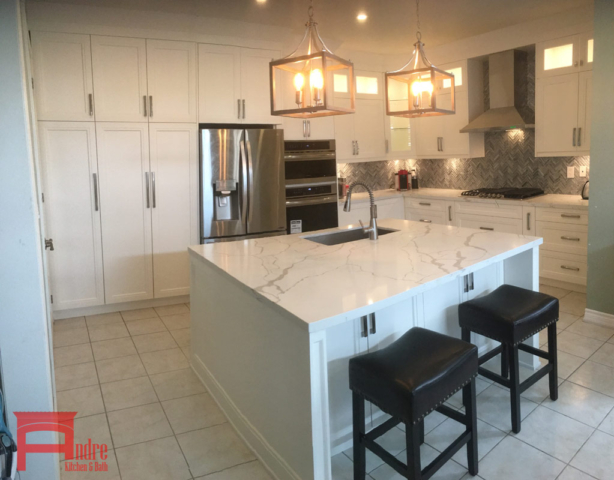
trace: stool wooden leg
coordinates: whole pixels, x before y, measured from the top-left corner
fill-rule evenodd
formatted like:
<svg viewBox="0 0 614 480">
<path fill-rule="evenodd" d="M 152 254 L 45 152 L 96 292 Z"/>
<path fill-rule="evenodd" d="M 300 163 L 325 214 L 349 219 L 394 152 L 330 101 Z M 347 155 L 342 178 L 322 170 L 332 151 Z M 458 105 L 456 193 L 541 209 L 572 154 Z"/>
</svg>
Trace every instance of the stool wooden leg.
<svg viewBox="0 0 614 480">
<path fill-rule="evenodd" d="M 476 401 L 476 381 L 475 377 L 468 385 L 463 388 L 463 404 L 465 407 L 467 427 L 471 432 L 471 438 L 467 446 L 467 457 L 469 473 L 474 476 L 478 474 L 478 441 L 477 424 Z"/>
<path fill-rule="evenodd" d="M 353 391 L 353 451 L 354 473 L 354 480 L 366 480 L 366 448 L 363 439 L 365 432 L 365 401 L 363 397 Z"/>
<path fill-rule="evenodd" d="M 471 332 L 469 329 L 465 328 L 461 328 L 461 339 L 465 341 L 471 343 Z"/>
<path fill-rule="evenodd" d="M 511 415 L 512 429 L 514 433 L 519 433 L 521 429 L 520 397 L 519 378 L 519 369 L 518 346 L 510 346 L 508 349 L 509 357 L 510 379 L 511 384 L 510 388 L 511 406 Z"/>
<path fill-rule="evenodd" d="M 425 422 L 423 419 L 419 424 L 419 434 L 420 444 L 424 444 L 425 438 Z"/>
<path fill-rule="evenodd" d="M 503 344 L 502 343 L 501 362 L 501 375 L 502 377 L 507 378 L 509 374 L 509 360 L 508 349 L 507 345 Z"/>
<path fill-rule="evenodd" d="M 422 477 L 421 472 L 420 445 L 420 428 L 419 424 L 407 424 L 406 429 L 407 457 L 407 478 L 410 480 L 421 480 Z"/>
<path fill-rule="evenodd" d="M 556 401 L 558 398 L 558 367 L 557 344 L 557 336 L 556 323 L 552 323 L 548 328 L 548 344 L 549 362 L 553 367 L 549 375 L 549 388 L 551 400 Z"/>
</svg>

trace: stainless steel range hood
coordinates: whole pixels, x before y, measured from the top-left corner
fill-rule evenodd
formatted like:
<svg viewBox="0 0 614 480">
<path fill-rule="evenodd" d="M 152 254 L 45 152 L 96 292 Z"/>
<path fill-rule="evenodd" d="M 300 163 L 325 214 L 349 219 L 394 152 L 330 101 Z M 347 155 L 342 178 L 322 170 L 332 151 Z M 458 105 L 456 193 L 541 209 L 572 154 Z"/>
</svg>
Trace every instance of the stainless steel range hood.
<svg viewBox="0 0 614 480">
<path fill-rule="evenodd" d="M 515 129 L 535 128 L 533 114 L 527 109 L 527 71 L 526 52 L 511 50 L 489 56 L 489 77 L 490 109 L 485 112 L 472 121 L 459 132 L 464 133 L 499 131 Z"/>
</svg>

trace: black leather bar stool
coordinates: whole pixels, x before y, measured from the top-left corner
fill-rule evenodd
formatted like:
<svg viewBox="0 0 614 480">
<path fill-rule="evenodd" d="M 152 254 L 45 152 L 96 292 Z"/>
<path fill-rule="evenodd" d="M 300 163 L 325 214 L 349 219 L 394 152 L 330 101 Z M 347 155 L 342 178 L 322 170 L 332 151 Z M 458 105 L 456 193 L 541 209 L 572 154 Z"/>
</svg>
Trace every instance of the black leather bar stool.
<svg viewBox="0 0 614 480">
<path fill-rule="evenodd" d="M 491 293 L 459 305 L 459 321 L 462 331 L 462 338 L 469 342 L 473 332 L 500 342 L 499 346 L 479 358 L 479 366 L 501 353 L 501 376 L 480 366 L 478 370 L 481 375 L 510 389 L 512 431 L 519 434 L 521 428 L 520 395 L 548 373 L 550 397 L 553 401 L 558 399 L 556 325 L 559 315 L 559 299 L 544 294 L 509 285 L 503 285 Z M 519 350 L 535 355 L 548 360 L 548 364 L 521 383 L 519 379 Z M 545 328 L 548 328 L 548 352 L 544 351 L 522 343 Z"/>
<path fill-rule="evenodd" d="M 349 364 L 350 387 L 353 393 L 353 416 L 354 480 L 366 480 L 366 448 L 372 451 L 405 478 L 415 480 L 428 479 L 438 470 L 466 443 L 469 471 L 473 476 L 478 474 L 476 399 L 475 382 L 478 365 L 477 348 L 470 343 L 418 327 L 411 329 L 395 342 L 382 350 L 352 358 Z M 425 468 L 421 468 L 420 445 L 423 441 L 425 416 L 435 410 L 465 425 L 465 432 Z M 374 441 L 401 422 L 405 424 L 407 448 L 407 465 L 400 461 Z M 365 431 L 365 400 L 368 400 L 393 417 L 367 433 Z M 465 414 L 444 405 L 444 401 L 462 388 Z"/>
</svg>

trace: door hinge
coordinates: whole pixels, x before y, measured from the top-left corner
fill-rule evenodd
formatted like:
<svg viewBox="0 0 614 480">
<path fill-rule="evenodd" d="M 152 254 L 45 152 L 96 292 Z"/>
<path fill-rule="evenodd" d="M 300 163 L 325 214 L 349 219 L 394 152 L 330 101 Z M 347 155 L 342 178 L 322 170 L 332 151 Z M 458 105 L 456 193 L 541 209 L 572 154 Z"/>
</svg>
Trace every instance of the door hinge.
<svg viewBox="0 0 614 480">
<path fill-rule="evenodd" d="M 53 304 L 53 295 L 50 295 L 51 304 Z"/>
</svg>

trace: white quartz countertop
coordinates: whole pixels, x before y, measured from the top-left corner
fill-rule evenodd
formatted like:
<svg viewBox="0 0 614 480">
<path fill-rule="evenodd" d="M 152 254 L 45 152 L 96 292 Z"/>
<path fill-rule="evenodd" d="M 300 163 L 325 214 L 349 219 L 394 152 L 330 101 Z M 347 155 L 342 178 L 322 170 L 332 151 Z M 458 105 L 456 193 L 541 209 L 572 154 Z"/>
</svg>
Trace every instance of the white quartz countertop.
<svg viewBox="0 0 614 480">
<path fill-rule="evenodd" d="M 379 226 L 400 230 L 373 241 L 366 239 L 334 246 L 321 245 L 303 237 L 338 230 L 334 229 L 317 232 L 193 246 L 189 249 L 192 258 L 209 263 L 235 280 L 248 292 L 274 303 L 291 314 L 310 331 L 318 331 L 386 307 L 441 284 L 542 244 L 541 238 L 392 219 L 379 220 Z"/>
<path fill-rule="evenodd" d="M 412 191 L 380 190 L 374 192 L 375 200 L 399 197 L 408 197 L 475 202 L 480 202 L 517 205 L 557 208 L 588 209 L 588 200 L 583 200 L 580 195 L 548 194 L 523 200 L 503 199 L 488 199 L 473 197 L 461 197 L 462 190 L 427 188 L 421 188 Z M 361 191 L 352 194 L 352 202 L 368 201 L 368 193 Z M 343 198 L 338 201 L 343 204 Z"/>
</svg>

